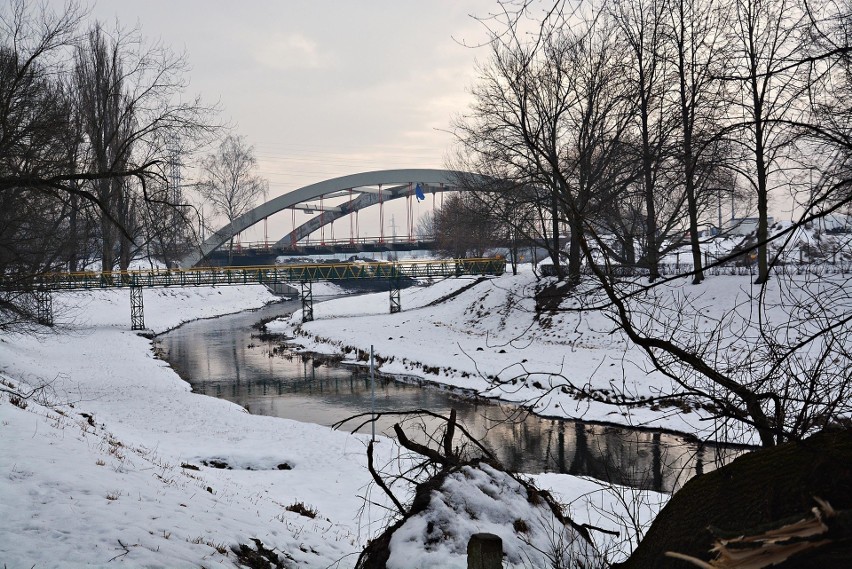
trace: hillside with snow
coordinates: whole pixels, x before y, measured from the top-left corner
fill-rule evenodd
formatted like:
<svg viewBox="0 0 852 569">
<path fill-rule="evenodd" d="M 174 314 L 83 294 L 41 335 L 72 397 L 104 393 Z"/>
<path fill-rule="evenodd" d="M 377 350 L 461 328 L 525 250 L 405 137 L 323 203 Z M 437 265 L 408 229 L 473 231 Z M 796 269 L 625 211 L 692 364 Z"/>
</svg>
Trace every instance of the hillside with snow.
<svg viewBox="0 0 852 569">
<path fill-rule="evenodd" d="M 366 436 L 350 434 L 311 424 L 249 414 L 236 404 L 197 394 L 153 352 L 150 340 L 129 330 L 129 302 L 126 289 L 55 294 L 58 327 L 35 335 L 0 335 L 0 526 L 0 559 L 5 567 L 233 567 L 239 564 L 238 552 L 272 552 L 282 563 L 314 568 L 353 566 L 359 550 L 390 521 L 383 495 L 373 487 L 366 465 Z M 576 521 L 616 530 L 631 516 L 621 503 L 637 507 L 641 523 L 647 524 L 666 498 L 653 493 L 611 488 L 598 482 L 560 474 L 535 476 L 541 486 L 554 491 Z M 259 307 L 274 299 L 263 287 L 252 286 L 145 290 L 146 323 L 157 333 L 189 320 Z M 377 447 L 377 463 L 400 466 L 397 446 L 383 437 Z M 464 566 L 464 557 L 455 546 L 444 548 L 432 556 L 440 566 Z M 421 300 L 436 300 L 455 289 L 462 281 L 419 290 Z M 467 520 L 456 532 L 450 519 L 447 533 L 460 536 L 478 527 Z M 622 557 L 630 548 L 612 544 Z M 346 298 L 351 311 L 358 311 L 358 303 Z M 624 501 L 625 496 L 639 497 L 635 504 Z M 518 516 L 535 520 L 535 512 Z"/>
<path fill-rule="evenodd" d="M 758 442 L 754 432 L 720 427 L 714 411 L 659 368 L 646 353 L 626 337 L 614 309 L 597 289 L 583 287 L 570 293 L 563 283 L 535 274 L 528 265 L 517 274 L 491 279 L 451 279 L 402 291 L 401 313 L 389 314 L 387 293 L 332 300 L 315 307 L 313 322 L 302 323 L 299 310 L 289 318 L 266 325 L 270 331 L 292 336 L 303 350 L 342 354 L 352 362 L 362 361 L 372 345 L 382 372 L 472 391 L 480 395 L 524 405 L 541 415 L 666 429 L 694 434 L 700 438 Z M 797 343 L 852 312 L 852 299 L 849 294 L 849 233 L 827 234 L 804 228 L 790 232 L 789 258 L 814 258 L 815 251 L 837 251 L 820 262 L 778 265 L 775 278 L 762 287 L 754 285 L 746 261 L 717 268 L 701 285 L 692 286 L 689 276 L 676 276 L 692 267 L 670 255 L 663 260 L 670 264 L 667 280 L 649 288 L 641 277 L 621 285 L 635 324 L 647 334 L 671 338 L 706 358 L 710 365 L 745 383 L 769 374 L 783 381 L 783 375 L 771 370 L 773 353 Z M 823 348 L 837 351 L 832 373 L 842 375 L 850 340 L 846 325 L 840 325 L 830 348 L 820 340 L 807 343 L 784 366 L 816 366 Z M 739 240 L 711 240 L 717 255 L 731 254 Z M 541 309 L 542 294 L 555 295 L 557 311 Z M 775 224 L 774 231 L 786 231 L 790 225 Z"/>
<path fill-rule="evenodd" d="M 233 403 L 197 394 L 153 351 L 150 339 L 130 331 L 127 290 L 55 293 L 57 326 L 34 335 L 0 334 L 0 558 L 6 567 L 103 566 L 234 567 L 247 551 L 264 551 L 289 564 L 310 567 L 352 567 L 363 546 L 393 520 L 386 500 L 372 483 L 366 460 L 367 437 L 284 419 L 252 415 Z M 541 414 L 645 427 L 661 427 L 712 439 L 718 432 L 711 410 L 686 397 L 668 405 L 651 399 L 672 389 L 672 382 L 623 334 L 609 310 L 599 310 L 600 293 L 589 289 L 564 295 L 563 284 L 537 276 L 528 265 L 518 275 L 425 282 L 402 291 L 402 312 L 390 315 L 388 293 L 345 296 L 314 305 L 314 322 L 302 323 L 300 311 L 267 326 L 270 331 L 289 335 L 305 350 L 342 354 L 351 363 L 364 365 L 365 353 L 373 346 L 381 372 L 406 380 L 449 386 L 526 406 Z M 652 312 L 637 312 L 637 322 L 650 330 L 687 330 L 692 336 L 678 339 L 698 346 L 721 325 L 730 333 L 713 339 L 717 366 L 757 366 L 745 338 L 757 339 L 755 324 L 768 327 L 776 340 L 795 342 L 826 322 L 852 312 L 847 273 L 828 257 L 804 270 L 790 264 L 764 287 L 755 287 L 749 275 L 712 275 L 697 287 L 677 276 L 651 289 L 635 288 L 635 306 L 656 306 Z M 575 521 L 622 532 L 622 543 L 596 533 L 596 546 L 618 560 L 635 545 L 636 532 L 621 525 L 631 520 L 646 527 L 667 497 L 560 474 L 532 476 L 540 487 L 552 490 Z M 398 537 L 397 561 L 428 547 L 432 566 L 464 566 L 463 537 L 510 521 L 483 497 L 466 506 L 465 517 L 452 514 L 452 505 L 440 499 Z M 261 286 L 145 290 L 145 316 L 153 332 L 163 332 L 186 321 L 260 307 L 275 299 Z M 792 258 L 835 250 L 837 259 L 848 260 L 843 234 L 830 236 L 805 233 Z M 386 467 L 402 468 L 406 463 L 394 441 L 381 437 L 376 459 Z M 513 529 L 502 527 L 516 560 L 525 558 L 524 544 L 541 544 L 541 535 L 518 539 Z M 482 481 L 498 474 L 470 476 L 478 488 L 461 489 L 462 476 L 447 484 L 448 495 L 484 493 Z M 438 519 L 439 513 L 446 543 L 436 543 L 416 529 Z M 546 290 L 559 296 L 559 311 L 541 311 L 535 299 Z M 540 525 L 541 512 L 513 516 L 515 525 Z M 829 359 L 825 368 L 841 377 L 849 369 L 847 360 Z M 841 326 L 831 338 L 844 350 L 849 336 Z M 318 285 L 314 292 L 341 292 L 333 286 Z M 745 430 L 739 440 L 754 442 L 753 434 Z M 850 399 L 846 393 L 835 394 L 839 405 Z"/>
</svg>

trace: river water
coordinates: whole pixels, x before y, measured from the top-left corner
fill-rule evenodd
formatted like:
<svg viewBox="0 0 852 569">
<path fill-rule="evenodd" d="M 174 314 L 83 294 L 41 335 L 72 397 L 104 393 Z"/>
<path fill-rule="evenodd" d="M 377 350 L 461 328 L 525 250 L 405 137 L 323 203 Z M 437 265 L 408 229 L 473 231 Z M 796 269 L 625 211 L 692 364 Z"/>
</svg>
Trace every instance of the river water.
<svg viewBox="0 0 852 569">
<path fill-rule="evenodd" d="M 705 444 L 700 445 L 675 434 L 597 424 L 543 418 L 520 413 L 517 407 L 499 404 L 428 385 L 377 377 L 375 388 L 375 411 L 388 414 L 376 422 L 377 433 L 392 435 L 392 425 L 402 418 L 394 413 L 424 409 L 446 417 L 455 408 L 458 422 L 489 449 L 509 469 L 528 473 L 557 472 L 583 475 L 638 488 L 672 492 L 697 473 L 708 471 L 742 452 Z M 340 365 L 281 348 L 281 340 L 258 338 L 259 331 L 252 326 L 261 320 L 290 313 L 300 305 L 292 301 L 268 306 L 260 310 L 188 323 L 155 339 L 163 356 L 195 392 L 230 400 L 254 413 L 331 426 L 350 417 L 370 412 L 372 397 L 369 371 L 363 368 Z M 409 438 L 424 441 L 444 423 L 428 417 L 403 423 Z M 340 429 L 353 430 L 363 419 L 346 422 Z M 371 426 L 366 424 L 360 431 L 370 433 Z"/>
</svg>

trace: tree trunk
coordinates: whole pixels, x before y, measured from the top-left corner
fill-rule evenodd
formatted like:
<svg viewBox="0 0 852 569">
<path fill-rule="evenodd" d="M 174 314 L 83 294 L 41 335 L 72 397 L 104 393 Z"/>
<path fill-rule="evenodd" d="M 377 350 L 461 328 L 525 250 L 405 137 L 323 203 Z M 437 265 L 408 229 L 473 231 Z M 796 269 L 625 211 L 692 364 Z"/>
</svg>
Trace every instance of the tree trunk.
<svg viewBox="0 0 852 569">
<path fill-rule="evenodd" d="M 568 268 L 568 272 L 569 282 L 574 285 L 579 284 L 581 277 L 581 252 L 579 239 L 580 237 L 580 223 L 576 220 L 572 219 L 569 225 L 571 233 L 569 245 Z"/>
<path fill-rule="evenodd" d="M 619 569 L 648 568 L 686 568 L 695 566 L 665 556 L 665 551 L 674 551 L 707 560 L 714 539 L 708 527 L 738 532 L 792 516 L 803 517 L 814 506 L 813 495 L 827 501 L 836 510 L 852 509 L 852 471 L 848 466 L 852 461 L 852 432 L 848 428 L 821 432 L 804 441 L 792 442 L 746 454 L 732 463 L 692 479 L 676 493 L 656 518 L 637 548 L 626 562 L 614 566 Z M 805 566 L 822 567 L 843 567 L 847 565 L 821 565 L 805 561 Z"/>
<path fill-rule="evenodd" d="M 683 150 L 682 161 L 685 178 L 685 189 L 687 200 L 690 240 L 690 245 L 693 261 L 693 277 L 692 284 L 696 285 L 701 283 L 704 278 L 700 245 L 698 237 L 698 214 L 695 179 L 695 162 L 692 137 L 694 124 L 690 111 L 694 109 L 694 97 L 691 106 L 686 79 L 687 71 L 684 52 L 686 39 L 681 35 L 679 39 L 678 60 L 678 71 L 680 86 L 680 99 L 681 121 L 683 136 Z M 686 29 L 683 6 L 680 6 L 680 27 L 682 31 Z"/>
<path fill-rule="evenodd" d="M 645 259 L 649 273 L 649 282 L 654 283 L 659 277 L 656 208 L 654 198 L 653 158 L 650 141 L 650 104 L 644 69 L 640 60 L 639 66 L 640 78 L 640 103 L 642 150 L 642 172 L 644 196 L 646 207 L 646 221 L 645 225 L 646 241 Z"/>
<path fill-rule="evenodd" d="M 551 195 L 552 199 L 551 201 L 552 241 L 552 245 L 551 258 L 553 262 L 554 269 L 559 279 L 564 278 L 564 271 L 561 264 L 559 236 L 558 196 L 555 190 L 554 190 Z"/>
<path fill-rule="evenodd" d="M 762 120 L 762 108 L 758 99 L 757 93 L 755 93 L 755 148 L 758 216 L 757 239 L 758 244 L 757 253 L 758 272 L 755 284 L 762 284 L 768 281 L 768 248 L 766 243 L 768 236 L 768 176 L 765 158 L 765 151 L 763 139 L 764 135 L 764 126 Z"/>
<path fill-rule="evenodd" d="M 517 269 L 518 265 L 518 243 L 516 233 L 513 231 L 510 238 L 510 251 L 512 260 L 511 264 L 512 268 L 512 274 L 516 276 L 518 273 Z"/>
<path fill-rule="evenodd" d="M 114 269 L 115 261 L 114 242 L 115 244 L 115 229 L 112 223 L 103 216 L 101 220 L 102 245 L 101 250 L 101 263 L 103 272 L 109 272 Z"/>
<path fill-rule="evenodd" d="M 636 256 L 635 241 L 632 232 L 625 236 L 623 243 L 624 250 L 623 251 L 623 256 L 626 264 L 630 267 L 631 271 L 635 270 L 636 262 Z"/>
<path fill-rule="evenodd" d="M 69 216 L 68 254 L 67 270 L 72 273 L 77 272 L 79 263 L 79 230 L 78 225 L 79 197 L 75 195 L 70 198 L 71 205 Z"/>
<path fill-rule="evenodd" d="M 690 244 L 693 261 L 693 271 L 694 269 L 692 284 L 695 285 L 700 284 L 705 278 L 703 273 L 702 258 L 698 233 L 698 222 L 697 201 L 691 173 L 687 172 L 686 187 L 688 212 L 689 220 Z M 687 169 L 688 172 L 693 168 L 688 164 Z"/>
</svg>

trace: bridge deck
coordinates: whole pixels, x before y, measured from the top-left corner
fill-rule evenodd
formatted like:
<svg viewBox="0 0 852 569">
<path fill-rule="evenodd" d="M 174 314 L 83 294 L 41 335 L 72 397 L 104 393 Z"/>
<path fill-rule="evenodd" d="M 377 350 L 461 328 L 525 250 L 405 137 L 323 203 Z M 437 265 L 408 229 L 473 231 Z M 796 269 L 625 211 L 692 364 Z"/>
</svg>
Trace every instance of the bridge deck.
<svg viewBox="0 0 852 569">
<path fill-rule="evenodd" d="M 364 279 L 424 278 L 429 277 L 453 277 L 469 275 L 500 275 L 505 271 L 506 261 L 500 257 L 479 259 L 462 259 L 390 262 L 365 262 L 322 264 L 297 264 L 251 267 L 198 267 L 187 269 L 162 269 L 104 272 L 55 273 L 43 276 L 39 284 L 40 288 L 50 290 L 69 290 L 103 288 L 190 286 L 264 284 Z"/>
</svg>

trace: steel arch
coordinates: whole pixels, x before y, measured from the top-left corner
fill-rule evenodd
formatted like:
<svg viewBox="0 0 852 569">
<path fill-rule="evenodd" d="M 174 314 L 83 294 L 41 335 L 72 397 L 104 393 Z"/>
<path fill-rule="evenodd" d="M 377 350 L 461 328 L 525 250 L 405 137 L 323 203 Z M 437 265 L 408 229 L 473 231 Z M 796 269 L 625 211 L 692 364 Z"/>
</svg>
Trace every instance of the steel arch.
<svg viewBox="0 0 852 569">
<path fill-rule="evenodd" d="M 205 240 L 196 251 L 186 256 L 180 263 L 181 267 L 188 268 L 200 264 L 216 249 L 241 232 L 274 214 L 298 204 L 314 200 L 334 192 L 371 186 L 386 185 L 396 186 L 392 190 L 398 190 L 410 183 L 419 183 L 430 186 L 444 186 L 446 190 L 453 189 L 459 192 L 467 187 L 484 186 L 489 179 L 477 174 L 459 171 L 436 169 L 395 169 L 359 173 L 326 180 L 303 187 L 272 199 L 256 207 L 218 230 Z M 368 196 L 358 196 L 362 199 L 356 209 L 354 199 L 352 209 L 347 209 L 346 213 L 378 203 L 378 199 L 373 200 Z M 292 234 L 281 240 L 281 244 L 291 244 Z M 400 193 L 394 197 L 402 197 L 406 194 Z M 332 216 L 327 216 L 331 222 Z"/>
<path fill-rule="evenodd" d="M 377 204 L 411 196 L 409 184 L 390 187 L 382 190 L 385 194 L 380 201 L 378 193 L 363 193 L 351 201 L 340 204 L 336 210 L 326 211 L 303 223 L 275 243 L 275 247 L 288 248 L 294 247 L 299 241 L 323 227 L 349 214 Z M 424 195 L 448 191 L 459 191 L 456 186 L 437 185 L 419 182 Z"/>
</svg>

